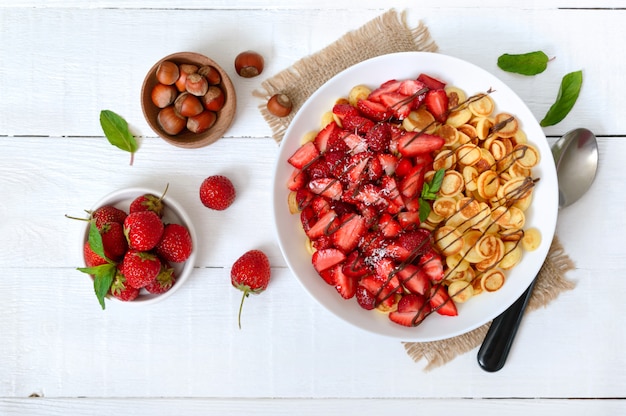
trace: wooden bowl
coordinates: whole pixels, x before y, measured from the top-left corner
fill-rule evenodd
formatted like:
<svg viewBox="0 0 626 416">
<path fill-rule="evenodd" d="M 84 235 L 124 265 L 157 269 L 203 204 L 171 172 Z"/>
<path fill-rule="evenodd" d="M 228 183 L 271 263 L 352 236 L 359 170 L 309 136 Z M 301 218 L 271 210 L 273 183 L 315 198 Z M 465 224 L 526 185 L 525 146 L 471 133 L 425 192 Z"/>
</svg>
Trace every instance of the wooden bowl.
<svg viewBox="0 0 626 416">
<path fill-rule="evenodd" d="M 210 144 L 221 138 L 232 123 L 236 110 L 236 94 L 232 82 L 227 74 L 215 61 L 201 54 L 190 52 L 181 52 L 168 55 L 153 65 L 147 74 L 143 83 L 141 94 L 141 101 L 144 117 L 154 132 L 170 144 L 183 148 L 199 148 Z M 156 78 L 156 71 L 159 65 L 166 60 L 179 64 L 193 64 L 198 66 L 211 65 L 218 71 L 221 77 L 220 85 L 225 95 L 225 103 L 222 109 L 217 112 L 217 118 L 215 124 L 207 130 L 201 133 L 194 133 L 186 128 L 177 135 L 172 135 L 165 132 L 158 123 L 157 118 L 160 109 L 152 102 L 151 95 L 152 90 L 158 82 Z"/>
</svg>

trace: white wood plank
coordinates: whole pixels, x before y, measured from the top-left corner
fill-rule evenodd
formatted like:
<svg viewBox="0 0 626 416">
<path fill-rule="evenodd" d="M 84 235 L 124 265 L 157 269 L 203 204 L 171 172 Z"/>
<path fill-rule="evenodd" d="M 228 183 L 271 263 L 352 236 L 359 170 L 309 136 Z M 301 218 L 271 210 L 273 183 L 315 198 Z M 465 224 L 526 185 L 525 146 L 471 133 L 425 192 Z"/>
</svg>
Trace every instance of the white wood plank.
<svg viewBox="0 0 626 416">
<path fill-rule="evenodd" d="M 566 415 L 575 416 L 586 416 L 590 414 L 617 415 L 626 412 L 626 402 L 622 400 L 481 400 L 461 399 L 457 400 L 381 399 L 350 400 L 324 399 L 275 400 L 253 399 L 193 399 L 187 398 L 169 399 L 0 399 L 0 411 L 7 415 L 34 416 L 57 416 L 69 414 L 89 414 L 95 416 L 115 414 L 149 415 L 157 416 L 183 413 L 187 416 L 214 414 L 226 414 L 234 416 L 256 414 L 289 415 L 298 414 L 303 416 L 324 414 L 329 416 L 351 414 L 373 415 L 378 414 L 426 413 L 435 414 L 474 414 L 488 416 L 498 416 L 504 414 L 512 416 L 525 416 L 529 414 L 536 416 Z"/>
<path fill-rule="evenodd" d="M 146 71 L 160 58 L 175 51 L 192 50 L 207 54 L 223 65 L 232 76 L 238 93 L 237 119 L 226 135 L 238 137 L 269 136 L 270 132 L 256 108 L 263 103 L 250 95 L 265 77 L 269 77 L 301 58 L 321 49 L 342 35 L 380 14 L 381 10 L 324 10 L 314 13 L 307 10 L 252 10 L 245 13 L 235 10 L 43 9 L 2 9 L 0 21 L 4 31 L 0 52 L 3 64 L 0 68 L 0 90 L 8 97 L 19 97 L 20 105 L 13 99 L 0 101 L 0 135 L 102 136 L 98 120 L 99 111 L 106 108 L 116 111 L 128 119 L 137 135 L 155 137 L 143 119 L 139 102 L 140 87 Z M 453 55 L 474 63 L 500 76 L 525 100 L 537 118 L 541 119 L 555 99 L 561 78 L 567 72 L 583 69 L 585 80 L 579 101 L 568 118 L 557 126 L 545 129 L 550 134 L 560 134 L 570 128 L 586 125 L 601 134 L 625 134 L 619 115 L 626 106 L 626 101 L 615 85 L 620 85 L 620 72 L 607 69 L 620 67 L 620 42 L 626 35 L 623 14 L 608 10 L 601 11 L 520 9 L 513 13 L 501 8 L 432 8 L 410 10 L 409 19 L 415 24 L 420 18 L 427 24 L 442 53 Z M 554 58 L 545 74 L 531 78 L 506 74 L 496 67 L 497 56 L 506 52 L 518 53 L 542 48 Z M 251 80 L 238 78 L 231 66 L 236 54 L 244 49 L 257 49 L 266 57 L 267 67 L 263 76 Z M 232 31 L 234 24 L 247 29 L 243 31 Z M 170 31 L 163 31 L 163 22 L 169 22 Z"/>
</svg>

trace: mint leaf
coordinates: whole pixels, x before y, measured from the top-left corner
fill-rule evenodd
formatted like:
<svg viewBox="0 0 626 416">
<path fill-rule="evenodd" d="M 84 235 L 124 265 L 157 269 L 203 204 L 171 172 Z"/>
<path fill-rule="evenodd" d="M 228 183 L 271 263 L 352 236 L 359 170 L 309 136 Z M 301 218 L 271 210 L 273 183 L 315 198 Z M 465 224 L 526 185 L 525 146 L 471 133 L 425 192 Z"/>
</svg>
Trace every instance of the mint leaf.
<svg viewBox="0 0 626 416">
<path fill-rule="evenodd" d="M 430 203 L 426 200 L 420 197 L 419 200 L 419 218 L 420 222 L 425 222 L 429 215 L 430 215 L 431 209 Z"/>
<path fill-rule="evenodd" d="M 522 54 L 504 54 L 499 57 L 497 63 L 499 68 L 505 71 L 530 76 L 538 74 L 544 71 L 547 67 L 549 60 L 548 56 L 542 51 L 536 51 Z"/>
<path fill-rule="evenodd" d="M 431 212 L 431 208 L 429 200 L 435 201 L 437 197 L 437 193 L 440 189 L 443 179 L 445 175 L 445 169 L 438 169 L 435 173 L 430 183 L 426 182 L 423 185 L 422 191 L 419 200 L 419 214 L 420 222 L 424 222 L 427 218 Z"/>
<path fill-rule="evenodd" d="M 550 108 L 540 124 L 543 127 L 551 126 L 556 124 L 563 120 L 572 109 L 579 95 L 582 84 L 582 71 L 579 70 L 565 75 L 562 80 L 555 103 Z"/>
<path fill-rule="evenodd" d="M 79 271 L 92 275 L 94 279 L 94 291 L 103 310 L 105 309 L 105 305 L 104 300 L 109 291 L 117 270 L 115 263 L 108 263 L 94 267 L 78 268 Z"/>
<path fill-rule="evenodd" d="M 103 110 L 100 114 L 100 122 L 106 137 L 111 144 L 123 150 L 131 153 L 131 157 L 130 164 L 133 165 L 133 158 L 138 146 L 134 137 L 130 132 L 126 120 L 122 117 L 110 110 Z"/>
<path fill-rule="evenodd" d="M 445 169 L 440 169 L 435 172 L 435 173 L 431 182 L 430 187 L 430 192 L 436 193 L 440 190 L 443 179 L 445 175 Z"/>
</svg>

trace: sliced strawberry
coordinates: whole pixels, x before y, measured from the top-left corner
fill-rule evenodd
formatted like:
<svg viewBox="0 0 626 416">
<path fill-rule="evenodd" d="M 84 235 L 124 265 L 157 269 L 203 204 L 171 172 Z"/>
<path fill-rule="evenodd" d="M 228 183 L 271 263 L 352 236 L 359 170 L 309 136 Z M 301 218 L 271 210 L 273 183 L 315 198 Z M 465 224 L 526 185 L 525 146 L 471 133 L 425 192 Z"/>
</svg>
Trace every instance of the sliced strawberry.
<svg viewBox="0 0 626 416">
<path fill-rule="evenodd" d="M 362 115 L 374 121 L 380 122 L 388 120 L 393 116 L 393 111 L 392 111 L 384 105 L 379 102 L 375 102 L 371 100 L 367 99 L 362 99 L 357 102 L 358 109 Z"/>
<path fill-rule="evenodd" d="M 311 202 L 311 206 L 319 219 L 331 210 L 331 205 L 324 197 L 318 196 L 314 194 L 314 196 Z"/>
<path fill-rule="evenodd" d="M 386 237 L 391 238 L 398 236 L 401 230 L 400 224 L 388 213 L 382 213 L 378 219 L 378 228 L 382 234 Z"/>
<path fill-rule="evenodd" d="M 430 231 L 422 228 L 403 232 L 397 239 L 397 243 L 409 251 L 414 259 L 425 254 L 426 253 L 431 251 L 431 245 L 432 237 Z"/>
<path fill-rule="evenodd" d="M 346 258 L 345 254 L 341 251 L 337 249 L 333 248 L 326 248 L 328 249 L 319 250 L 315 251 L 312 256 L 312 263 L 314 267 L 318 272 L 318 273 L 328 269 L 344 261 Z"/>
<path fill-rule="evenodd" d="M 395 288 L 386 285 L 384 281 L 374 276 L 365 276 L 359 281 L 359 285 L 365 288 L 369 292 L 374 295 L 375 301 L 375 307 L 381 306 L 389 308 L 395 303 Z"/>
<path fill-rule="evenodd" d="M 369 206 L 375 206 L 381 209 L 385 209 L 389 202 L 383 196 L 381 189 L 375 185 L 371 183 L 367 183 L 360 188 L 357 193 L 354 197 L 355 200 Z"/>
<path fill-rule="evenodd" d="M 433 164 L 434 159 L 431 153 L 422 153 L 417 155 L 412 158 L 414 164 L 417 165 L 423 165 L 428 167 L 432 167 L 432 162 Z"/>
<path fill-rule="evenodd" d="M 439 284 L 431 287 L 430 294 L 428 300 L 430 305 L 432 309 L 441 315 L 452 316 L 457 316 L 458 312 L 456 306 L 454 302 L 450 297 L 445 286 Z"/>
<path fill-rule="evenodd" d="M 317 158 L 303 170 L 308 174 L 309 179 L 315 179 L 329 177 L 331 176 L 331 171 L 330 167 L 324 158 Z"/>
<path fill-rule="evenodd" d="M 405 198 L 404 201 L 405 208 L 409 211 L 413 212 L 417 212 L 419 211 L 420 203 L 419 193 L 415 196 L 411 198 Z"/>
<path fill-rule="evenodd" d="M 361 240 L 359 243 L 359 248 L 365 257 L 366 264 L 374 264 L 377 259 L 381 257 L 380 254 L 385 251 L 385 247 L 390 243 L 382 233 L 374 232 L 368 232 Z"/>
<path fill-rule="evenodd" d="M 360 184 L 366 177 L 366 169 L 368 165 L 371 155 L 369 152 L 361 152 L 352 156 L 346 165 L 344 169 L 345 173 L 343 177 L 351 184 Z"/>
<path fill-rule="evenodd" d="M 357 213 L 357 208 L 353 205 L 340 200 L 337 201 L 332 201 L 332 206 L 330 203 L 329 205 L 330 209 L 332 209 L 336 212 L 338 216 L 343 217 L 346 215 L 351 214 Z"/>
<path fill-rule="evenodd" d="M 379 86 L 379 87 L 372 91 L 368 97 L 369 100 L 376 102 L 380 102 L 381 96 L 385 94 L 392 93 L 397 93 L 403 81 L 399 80 L 392 79 L 385 82 Z"/>
<path fill-rule="evenodd" d="M 399 215 L 397 217 L 399 223 L 403 229 L 412 229 L 420 225 L 419 212 L 413 211 L 404 211 L 397 214 Z"/>
<path fill-rule="evenodd" d="M 336 286 L 336 281 L 335 268 L 333 267 L 322 271 L 318 273 L 326 283 L 332 286 Z"/>
<path fill-rule="evenodd" d="M 321 195 L 330 199 L 336 200 L 340 198 L 343 192 L 342 186 L 340 182 L 336 179 L 332 178 L 319 178 L 310 181 L 308 185 L 310 191 L 317 195 Z"/>
<path fill-rule="evenodd" d="M 354 250 L 348 254 L 343 267 L 343 272 L 348 275 L 356 278 L 360 278 L 368 274 L 369 270 L 363 258 L 358 250 Z"/>
<path fill-rule="evenodd" d="M 365 220 L 361 215 L 355 214 L 348 214 L 341 218 L 338 225 L 332 235 L 333 245 L 345 253 L 349 253 L 356 248 L 359 241 L 363 236 L 367 229 Z"/>
<path fill-rule="evenodd" d="M 412 108 L 412 98 L 397 92 L 390 92 L 381 95 L 380 98 L 381 103 L 386 106 L 392 111 L 395 118 L 402 120 L 408 116 Z"/>
<path fill-rule="evenodd" d="M 383 173 L 383 168 L 378 158 L 375 154 L 370 160 L 367 167 L 367 179 L 372 182 L 376 182 L 382 177 Z"/>
<path fill-rule="evenodd" d="M 301 189 L 305 186 L 308 179 L 306 173 L 302 172 L 300 169 L 294 168 L 288 180 L 287 186 L 289 190 L 293 191 L 297 191 Z"/>
<path fill-rule="evenodd" d="M 357 208 L 360 213 L 365 219 L 366 225 L 368 229 L 373 226 L 376 222 L 379 215 L 379 209 L 373 206 L 361 203 L 357 203 Z"/>
<path fill-rule="evenodd" d="M 335 279 L 335 287 L 338 293 L 345 299 L 349 299 L 355 296 L 356 291 L 357 287 L 357 279 L 344 273 L 342 269 L 342 264 L 338 264 L 333 267 Z"/>
<path fill-rule="evenodd" d="M 432 282 L 434 283 L 438 283 L 442 281 L 444 277 L 444 272 L 443 267 L 442 260 L 441 256 L 431 249 L 422 255 L 419 261 L 419 264 Z"/>
<path fill-rule="evenodd" d="M 304 226 L 307 236 L 311 239 L 315 239 L 325 235 L 330 235 L 334 230 L 334 224 L 338 214 L 331 210 L 325 214 L 312 224 L 309 221 L 309 227 L 308 231 Z"/>
<path fill-rule="evenodd" d="M 355 115 L 349 114 L 344 117 L 343 122 L 343 129 L 351 131 L 360 134 L 366 134 L 375 124 L 373 121 L 367 118 L 360 115 Z"/>
<path fill-rule="evenodd" d="M 314 143 L 315 142 L 310 141 L 299 147 L 294 153 L 288 160 L 291 165 L 298 169 L 302 169 L 309 164 L 319 156 L 319 152 Z"/>
<path fill-rule="evenodd" d="M 344 142 L 348 147 L 353 154 L 367 151 L 367 143 L 364 137 L 362 137 L 355 133 L 350 133 L 343 136 Z"/>
<path fill-rule="evenodd" d="M 394 174 L 398 163 L 398 158 L 394 154 L 388 153 L 381 153 L 377 155 L 377 156 L 380 163 L 386 175 L 390 176 Z"/>
<path fill-rule="evenodd" d="M 387 151 L 391 140 L 391 133 L 390 124 L 383 122 L 381 122 L 376 124 L 366 133 L 365 138 L 366 141 L 370 150 L 376 153 L 381 153 Z"/>
<path fill-rule="evenodd" d="M 448 98 L 445 90 L 441 89 L 437 89 L 428 91 L 424 100 L 424 103 L 429 112 L 434 116 L 435 120 L 441 123 L 445 123 L 448 115 Z"/>
<path fill-rule="evenodd" d="M 349 115 L 359 115 L 357 108 L 356 108 L 349 104 L 335 104 L 333 107 L 332 111 L 334 115 L 336 115 L 339 119 L 343 121 L 346 116 Z"/>
<path fill-rule="evenodd" d="M 445 88 L 446 84 L 443 82 L 429 75 L 423 73 L 418 76 L 417 80 L 421 82 L 426 85 L 426 87 L 430 89 L 431 90 L 441 89 Z"/>
<path fill-rule="evenodd" d="M 356 298 L 359 305 L 363 308 L 367 310 L 373 310 L 376 306 L 376 299 L 375 294 L 371 292 L 362 284 L 358 284 L 355 293 Z"/>
<path fill-rule="evenodd" d="M 412 327 L 417 325 L 423 321 L 429 312 L 427 307 L 425 298 L 422 296 L 414 294 L 409 294 L 402 297 L 398 303 L 398 309 L 389 313 L 389 319 L 398 324 L 409 327 Z"/>
<path fill-rule="evenodd" d="M 407 175 L 413 167 L 414 165 L 411 159 L 406 157 L 403 157 L 399 159 L 398 164 L 396 168 L 396 176 L 401 178 Z"/>
<path fill-rule="evenodd" d="M 423 165 L 417 165 L 412 168 L 402 180 L 399 185 L 399 189 L 402 194 L 404 198 L 415 198 L 422 191 L 424 180 L 425 169 Z"/>
<path fill-rule="evenodd" d="M 398 271 L 398 277 L 401 283 L 409 292 L 422 295 L 426 295 L 430 289 L 431 283 L 428 277 L 421 268 L 412 264 L 407 264 L 405 267 Z"/>
<path fill-rule="evenodd" d="M 337 126 L 336 128 L 337 132 L 332 134 L 328 139 L 327 144 L 327 151 L 326 155 L 328 159 L 328 153 L 341 152 L 341 156 L 349 150 L 349 148 L 344 139 L 346 132 Z"/>
<path fill-rule="evenodd" d="M 332 238 L 330 236 L 326 235 L 322 235 L 322 236 L 312 240 L 311 241 L 312 246 L 317 250 L 322 250 L 328 248 L 333 248 Z"/>
<path fill-rule="evenodd" d="M 319 152 L 322 153 L 326 152 L 330 143 L 335 140 L 339 137 L 341 132 L 341 128 L 333 121 L 326 125 L 323 129 L 319 131 L 314 140 L 314 143 Z"/>
<path fill-rule="evenodd" d="M 301 211 L 306 207 L 310 205 L 311 201 L 313 200 L 315 196 L 312 192 L 305 188 L 301 188 L 296 191 L 296 200 L 298 208 Z"/>
<path fill-rule="evenodd" d="M 408 132 L 400 138 L 398 142 L 398 149 L 402 156 L 409 157 L 413 157 L 424 153 L 428 153 L 440 149 L 445 144 L 445 140 L 439 136 L 417 132 Z"/>
<path fill-rule="evenodd" d="M 406 96 L 416 97 L 420 95 L 424 95 L 428 90 L 428 89 L 424 83 L 416 79 L 414 80 L 408 79 L 410 80 L 403 80 L 398 88 L 398 92 Z"/>
</svg>

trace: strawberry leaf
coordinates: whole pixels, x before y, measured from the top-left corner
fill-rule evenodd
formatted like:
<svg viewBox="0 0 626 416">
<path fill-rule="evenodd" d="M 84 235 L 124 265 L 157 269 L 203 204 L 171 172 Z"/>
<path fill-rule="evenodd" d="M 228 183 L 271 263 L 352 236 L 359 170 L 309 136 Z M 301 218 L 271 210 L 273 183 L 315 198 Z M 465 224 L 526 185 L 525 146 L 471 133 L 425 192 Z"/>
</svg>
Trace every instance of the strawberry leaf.
<svg viewBox="0 0 626 416">
<path fill-rule="evenodd" d="M 94 278 L 94 291 L 103 310 L 105 309 L 104 299 L 108 293 L 112 284 L 116 271 L 116 265 L 112 263 L 108 263 L 93 267 L 78 268 L 79 271 L 92 275 Z"/>
<path fill-rule="evenodd" d="M 88 240 L 90 247 L 94 253 L 111 263 L 111 261 L 105 256 L 104 252 L 104 248 L 101 234 L 100 233 L 95 224 L 95 221 L 91 220 L 90 223 L 89 233 Z"/>
<path fill-rule="evenodd" d="M 111 144 L 123 150 L 131 153 L 131 159 L 130 164 L 133 165 L 133 156 L 137 149 L 137 143 L 133 135 L 130 133 L 128 125 L 125 119 L 112 111 L 108 110 L 103 110 L 100 114 L 100 122 L 106 137 Z"/>
<path fill-rule="evenodd" d="M 547 67 L 549 60 L 548 56 L 542 51 L 536 51 L 522 54 L 504 54 L 499 57 L 497 63 L 498 67 L 504 71 L 516 73 L 529 76 L 536 75 L 543 72 Z"/>
<path fill-rule="evenodd" d="M 540 124 L 543 127 L 555 125 L 564 119 L 573 107 L 578 98 L 582 83 L 582 71 L 579 70 L 565 75 L 562 80 L 556 100 L 554 104 L 550 108 Z"/>
</svg>

